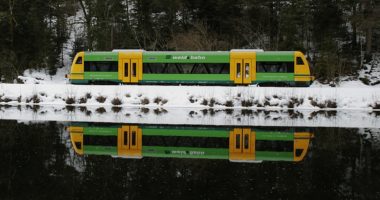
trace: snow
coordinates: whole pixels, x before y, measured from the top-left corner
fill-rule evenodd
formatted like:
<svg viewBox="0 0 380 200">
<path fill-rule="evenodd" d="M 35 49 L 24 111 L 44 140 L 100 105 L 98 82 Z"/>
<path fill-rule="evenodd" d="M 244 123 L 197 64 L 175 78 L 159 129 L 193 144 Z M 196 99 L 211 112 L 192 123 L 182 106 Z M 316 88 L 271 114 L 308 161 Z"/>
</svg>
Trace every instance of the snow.
<svg viewBox="0 0 380 200">
<path fill-rule="evenodd" d="M 68 83 L 68 79 L 64 77 L 66 76 L 65 75 L 69 73 L 69 68 L 65 67 L 61 68 L 58 68 L 56 74 L 51 76 L 46 69 L 37 70 L 31 69 L 25 70 L 22 76 L 18 76 L 18 79 L 22 81 L 23 83 L 28 84 L 64 84 Z"/>
<path fill-rule="evenodd" d="M 31 121 L 35 122 L 42 121 L 79 122 L 117 123 L 136 124 L 176 125 L 193 125 L 216 126 L 268 126 L 272 127 L 276 126 L 283 127 L 331 127 L 354 128 L 380 128 L 380 118 L 377 112 L 373 112 L 353 110 L 327 111 L 303 110 L 296 111 L 292 110 L 274 110 L 222 109 L 184 108 L 143 108 L 117 107 L 101 106 L 103 107 L 93 106 L 69 107 L 56 105 L 54 106 L 33 106 L 25 105 L 23 106 L 4 106 L 0 107 L 0 120 L 6 120 Z"/>
<path fill-rule="evenodd" d="M 364 80 L 362 81 L 367 81 L 369 85 L 375 85 L 379 87 L 380 87 L 380 56 L 376 56 L 372 61 L 364 65 L 363 69 L 359 71 L 359 79 Z"/>
<path fill-rule="evenodd" d="M 237 86 L 235 87 L 211 86 L 165 86 L 143 85 L 80 85 L 58 84 L 0 84 L 0 104 L 19 105 L 29 104 L 50 105 L 64 105 L 68 104 L 78 106 L 84 105 L 91 106 L 112 106 L 114 105 L 124 107 L 158 107 L 169 108 L 167 107 L 224 108 L 273 109 L 305 109 L 322 110 L 326 109 L 330 110 L 339 109 L 362 109 L 366 110 L 379 109 L 380 103 L 380 88 L 376 87 L 353 88 L 349 87 L 333 88 L 328 87 L 294 88 L 254 87 Z M 115 101 L 120 99 L 120 105 Z"/>
</svg>

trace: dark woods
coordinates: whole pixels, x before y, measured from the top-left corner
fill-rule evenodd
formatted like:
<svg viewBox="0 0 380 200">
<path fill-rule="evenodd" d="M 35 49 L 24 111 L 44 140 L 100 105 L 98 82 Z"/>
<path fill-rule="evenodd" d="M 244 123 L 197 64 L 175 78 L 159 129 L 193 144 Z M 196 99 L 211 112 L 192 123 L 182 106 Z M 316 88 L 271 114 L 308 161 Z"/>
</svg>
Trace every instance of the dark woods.
<svg viewBox="0 0 380 200">
<path fill-rule="evenodd" d="M 227 50 L 235 48 L 258 48 L 266 50 L 299 50 L 305 52 L 313 67 L 315 75 L 323 80 L 333 80 L 340 75 L 353 73 L 375 52 L 380 50 L 380 3 L 373 0 L 343 0 L 339 1 L 325 0 L 314 1 L 310 0 L 277 1 L 259 0 L 133 0 L 37 0 L 33 1 L 21 0 L 0 0 L 0 75 L 8 81 L 12 80 L 28 68 L 47 68 L 52 75 L 57 68 L 64 66 L 63 58 L 69 54 L 84 50 L 99 50 L 106 51 L 114 49 L 177 50 Z"/>
</svg>

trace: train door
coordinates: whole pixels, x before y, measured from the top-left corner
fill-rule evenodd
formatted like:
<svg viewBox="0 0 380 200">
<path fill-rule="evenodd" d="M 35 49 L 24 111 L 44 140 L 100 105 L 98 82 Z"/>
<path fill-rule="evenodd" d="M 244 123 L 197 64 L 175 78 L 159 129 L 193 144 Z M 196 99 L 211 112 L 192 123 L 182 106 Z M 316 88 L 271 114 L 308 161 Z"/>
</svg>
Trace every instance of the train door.
<svg viewBox="0 0 380 200">
<path fill-rule="evenodd" d="M 255 160 L 255 132 L 252 132 L 250 128 L 235 128 L 230 132 L 229 145 L 229 156 L 231 161 L 248 160 Z"/>
<path fill-rule="evenodd" d="M 131 82 L 131 77 L 130 73 L 131 69 L 130 60 L 128 59 L 123 59 L 121 63 L 121 67 L 119 69 L 121 77 L 122 82 L 127 83 Z"/>
<path fill-rule="evenodd" d="M 251 82 L 251 78 L 252 72 L 251 74 L 252 68 L 252 63 L 251 59 L 244 59 L 243 62 L 243 75 L 242 80 L 243 84 L 250 84 Z"/>
<path fill-rule="evenodd" d="M 119 72 L 118 76 L 119 80 L 123 83 L 138 83 L 140 79 L 141 81 L 142 79 L 142 55 L 143 51 L 141 50 L 121 50 L 119 53 Z"/>
<path fill-rule="evenodd" d="M 137 83 L 138 81 L 139 68 L 138 66 L 139 64 L 138 59 L 131 59 L 131 66 L 130 70 L 131 74 L 131 82 L 133 83 Z"/>
<path fill-rule="evenodd" d="M 230 53 L 230 80 L 234 82 L 236 84 L 250 84 L 256 79 L 255 72 L 256 72 L 255 61 L 256 53 L 253 51 L 246 51 L 232 50 Z"/>
<path fill-rule="evenodd" d="M 118 155 L 120 156 L 138 158 L 142 158 L 142 134 L 141 129 L 136 126 L 121 126 L 123 127 L 119 128 L 118 135 Z"/>
<path fill-rule="evenodd" d="M 233 64 L 234 62 L 234 66 L 233 66 L 235 74 L 234 79 L 233 79 L 235 84 L 241 84 L 243 83 L 242 79 L 243 75 L 242 65 L 243 61 L 242 59 L 234 59 Z"/>
</svg>

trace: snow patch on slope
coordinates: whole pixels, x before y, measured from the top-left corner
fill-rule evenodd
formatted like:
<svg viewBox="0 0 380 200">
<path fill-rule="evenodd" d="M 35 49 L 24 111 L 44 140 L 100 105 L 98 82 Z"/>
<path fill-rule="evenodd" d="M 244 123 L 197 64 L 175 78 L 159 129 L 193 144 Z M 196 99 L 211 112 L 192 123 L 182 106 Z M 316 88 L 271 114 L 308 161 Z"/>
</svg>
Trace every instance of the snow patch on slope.
<svg viewBox="0 0 380 200">
<path fill-rule="evenodd" d="M 64 84 L 68 83 L 68 79 L 64 77 L 66 76 L 65 75 L 69 73 L 69 69 L 68 67 L 64 67 L 62 68 L 58 68 L 56 74 L 54 75 L 50 75 L 48 74 L 48 70 L 44 69 L 39 70 L 31 69 L 25 70 L 22 76 L 18 76 L 18 79 L 22 81 L 23 83 L 28 84 Z"/>
</svg>

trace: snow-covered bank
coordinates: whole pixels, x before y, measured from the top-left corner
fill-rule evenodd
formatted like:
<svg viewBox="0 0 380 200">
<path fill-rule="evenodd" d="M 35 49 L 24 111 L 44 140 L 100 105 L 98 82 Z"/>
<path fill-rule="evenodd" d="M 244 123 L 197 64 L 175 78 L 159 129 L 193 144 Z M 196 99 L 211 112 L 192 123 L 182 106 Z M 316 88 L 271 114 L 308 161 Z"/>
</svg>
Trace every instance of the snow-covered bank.
<svg viewBox="0 0 380 200">
<path fill-rule="evenodd" d="M 44 69 L 37 70 L 33 69 L 31 69 L 25 70 L 22 76 L 18 76 L 18 80 L 26 84 L 64 84 L 68 83 L 68 79 L 64 77 L 66 76 L 65 75 L 69 73 L 69 68 L 67 67 L 61 67 L 63 68 L 58 68 L 56 74 L 54 75 L 50 75 L 48 74 L 48 70 Z"/>
<path fill-rule="evenodd" d="M 132 107 L 159 107 L 168 108 L 168 107 L 217 108 L 271 109 L 310 109 L 314 110 L 325 109 L 364 109 L 369 110 L 380 109 L 380 88 L 375 87 L 361 88 L 342 87 L 336 88 L 284 88 L 262 87 L 247 87 L 241 86 L 237 87 L 207 86 L 151 86 L 129 85 L 109 85 L 105 86 L 83 85 L 49 84 L 0 84 L 0 104 L 17 105 L 29 104 L 48 105 L 66 105 L 109 106 Z"/>
<path fill-rule="evenodd" d="M 171 125 L 195 125 L 218 126 L 267 126 L 290 127 L 331 127 L 354 128 L 380 128 L 380 116 L 379 112 L 356 111 L 322 111 L 302 110 L 298 111 L 288 110 L 263 110 L 229 109 L 228 110 L 218 109 L 183 108 L 184 109 L 170 108 L 132 108 L 110 107 L 96 107 L 90 106 L 86 107 L 46 106 L 34 106 L 0 106 L 0 120 L 36 121 L 84 122 L 115 123 L 142 124 Z"/>
</svg>

